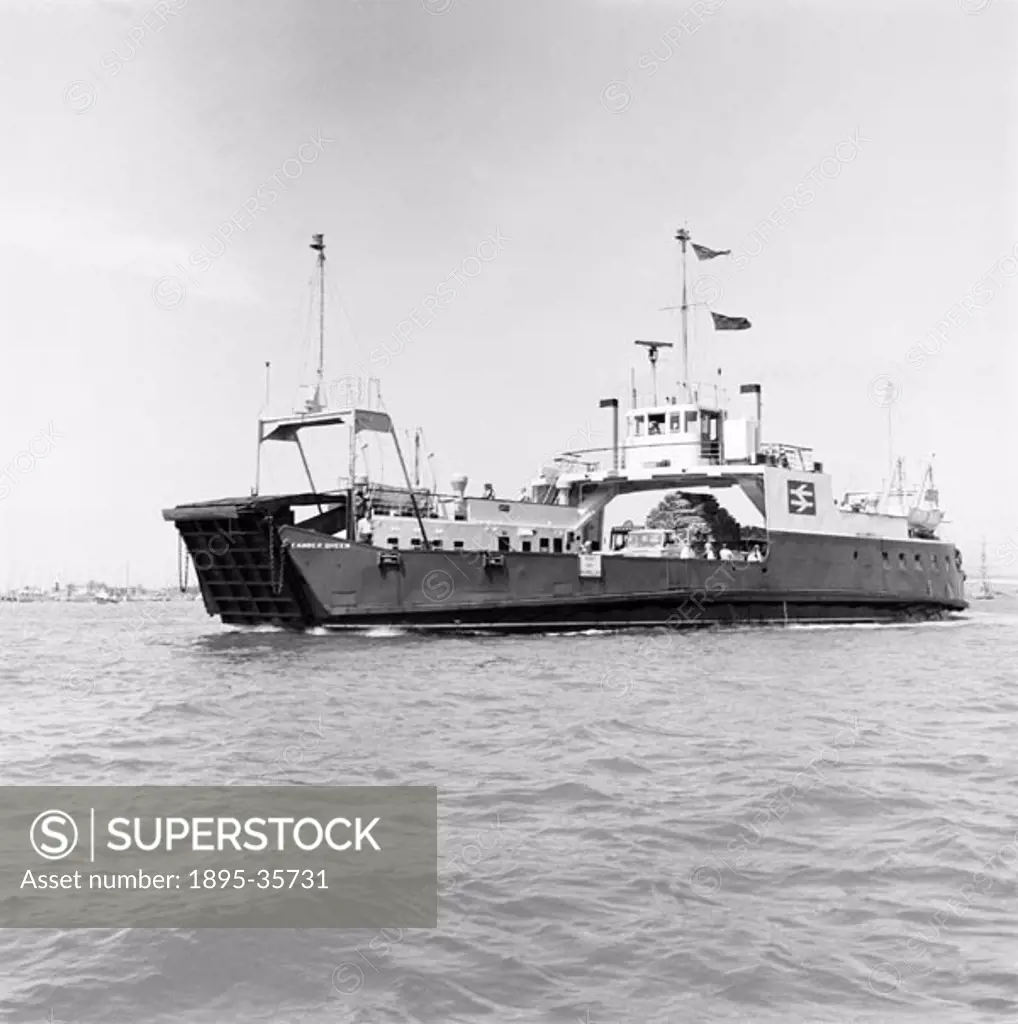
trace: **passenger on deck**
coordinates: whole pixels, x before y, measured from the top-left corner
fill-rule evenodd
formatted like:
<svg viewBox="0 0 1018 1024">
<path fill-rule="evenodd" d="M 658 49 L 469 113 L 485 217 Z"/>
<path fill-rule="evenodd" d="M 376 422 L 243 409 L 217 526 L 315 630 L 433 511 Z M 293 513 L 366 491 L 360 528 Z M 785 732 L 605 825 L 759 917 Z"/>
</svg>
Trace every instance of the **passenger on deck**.
<svg viewBox="0 0 1018 1024">
<path fill-rule="evenodd" d="M 704 557 L 709 560 L 716 560 L 717 556 L 712 541 L 708 540 L 705 545 Z"/>
<path fill-rule="evenodd" d="M 648 425 L 648 435 L 659 435 L 661 432 L 661 428 L 660 424 L 652 420 Z"/>
<path fill-rule="evenodd" d="M 728 547 L 726 543 L 722 543 L 719 554 L 721 560 L 730 561 L 734 561 L 735 557 L 733 551 Z"/>
<path fill-rule="evenodd" d="M 492 483 L 484 483 L 483 500 L 495 500 L 495 492 Z"/>
<path fill-rule="evenodd" d="M 683 540 L 681 544 L 679 555 L 679 559 L 691 559 L 695 557 L 695 553 L 687 540 Z"/>
<path fill-rule="evenodd" d="M 754 545 L 747 558 L 747 562 L 760 562 L 763 560 L 761 551 L 759 545 Z"/>
</svg>

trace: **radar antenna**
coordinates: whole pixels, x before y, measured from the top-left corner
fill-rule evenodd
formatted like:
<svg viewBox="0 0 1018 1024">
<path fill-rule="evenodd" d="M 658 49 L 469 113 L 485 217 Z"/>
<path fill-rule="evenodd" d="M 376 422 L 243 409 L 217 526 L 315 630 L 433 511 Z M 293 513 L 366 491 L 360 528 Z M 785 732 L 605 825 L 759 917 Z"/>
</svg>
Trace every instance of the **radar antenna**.
<svg viewBox="0 0 1018 1024">
<path fill-rule="evenodd" d="M 669 348 L 674 347 L 674 343 L 641 340 L 637 340 L 633 343 L 647 348 L 648 356 L 650 362 L 652 374 L 653 394 L 654 405 L 658 405 L 657 374 L 658 349 L 662 348 Z"/>
</svg>

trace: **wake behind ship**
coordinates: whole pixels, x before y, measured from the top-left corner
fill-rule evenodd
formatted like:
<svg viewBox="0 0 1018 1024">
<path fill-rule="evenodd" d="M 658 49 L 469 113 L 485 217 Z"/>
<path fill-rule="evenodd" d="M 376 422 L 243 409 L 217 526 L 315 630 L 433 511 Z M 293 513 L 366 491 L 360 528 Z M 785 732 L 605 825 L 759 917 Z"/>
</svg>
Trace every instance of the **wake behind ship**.
<svg viewBox="0 0 1018 1024">
<path fill-rule="evenodd" d="M 314 238 L 322 278 L 318 378 L 314 396 L 300 413 L 259 419 L 258 450 L 269 441 L 293 445 L 307 473 L 309 489 L 302 493 L 251 496 L 179 505 L 162 513 L 175 524 L 197 575 L 206 610 L 228 624 L 342 628 L 387 625 L 435 629 L 541 630 L 662 625 L 677 627 L 716 623 L 885 622 L 943 617 L 966 608 L 960 552 L 936 535 L 943 518 L 930 469 L 915 493 L 904 487 L 903 462 L 885 491 L 835 498 L 832 479 L 808 447 L 762 440 L 762 387 L 742 384 L 736 404 L 718 387 L 688 383 L 686 253 L 690 235 L 682 228 L 682 382 L 658 396 L 658 352 L 671 344 L 643 341 L 654 382 L 649 397 L 632 392 L 630 407 L 621 413 L 616 397 L 600 401 L 613 418 L 613 445 L 559 454 L 513 499 L 499 498 L 487 484 L 481 497 L 467 495 L 467 477 L 455 475 L 446 494 L 410 475 L 390 415 L 378 407 L 325 409 L 323 391 L 325 245 L 321 235 Z M 350 464 L 335 488 L 316 489 L 301 440 L 304 430 L 345 429 Z M 389 486 L 357 472 L 357 438 L 364 432 L 390 437 L 403 472 L 403 485 Z M 715 330 L 748 330 L 750 321 L 711 312 Z M 700 261 L 724 254 L 693 243 Z"/>
</svg>

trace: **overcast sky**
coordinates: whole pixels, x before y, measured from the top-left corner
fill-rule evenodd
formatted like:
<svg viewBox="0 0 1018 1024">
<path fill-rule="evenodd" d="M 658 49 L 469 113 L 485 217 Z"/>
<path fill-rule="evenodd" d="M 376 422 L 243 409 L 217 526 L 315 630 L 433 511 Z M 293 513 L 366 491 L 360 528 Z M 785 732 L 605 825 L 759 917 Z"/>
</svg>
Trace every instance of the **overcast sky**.
<svg viewBox="0 0 1018 1024">
<path fill-rule="evenodd" d="M 66 2 L 0 0 L 5 145 L 0 166 L 1 331 L 0 464 L 29 449 L 46 453 L 0 481 L 0 586 L 102 577 L 160 584 L 175 578 L 175 532 L 159 511 L 176 503 L 249 492 L 266 360 L 273 360 L 273 406 L 285 409 L 307 353 L 311 233 L 325 232 L 334 297 L 327 311 L 328 377 L 379 371 L 386 405 L 402 429 L 423 426 L 442 487 L 457 469 L 512 495 L 554 449 L 611 438 L 599 398 L 626 394 L 635 338 L 676 339 L 675 315 L 657 310 L 678 300 L 675 230 L 686 219 L 695 240 L 734 255 L 690 268 L 718 278 L 699 287 L 718 312 L 751 318 L 752 330 L 712 335 L 705 310 L 696 314 L 697 369 L 728 383 L 762 382 L 766 439 L 813 445 L 841 491 L 879 486 L 887 473 L 887 399 L 893 397 L 894 449 L 916 461 L 935 451 L 942 500 L 971 565 L 984 533 L 992 548 L 1017 535 L 1014 420 L 1018 226 L 1015 214 L 1014 0 L 665 3 L 635 0 L 361 0 Z M 446 297 L 396 356 L 380 358 L 398 324 L 436 293 Z M 675 357 L 662 362 L 662 380 L 678 376 Z M 928 335 L 940 321 L 950 326 L 939 346 Z M 346 470 L 341 438 L 333 474 Z"/>
</svg>

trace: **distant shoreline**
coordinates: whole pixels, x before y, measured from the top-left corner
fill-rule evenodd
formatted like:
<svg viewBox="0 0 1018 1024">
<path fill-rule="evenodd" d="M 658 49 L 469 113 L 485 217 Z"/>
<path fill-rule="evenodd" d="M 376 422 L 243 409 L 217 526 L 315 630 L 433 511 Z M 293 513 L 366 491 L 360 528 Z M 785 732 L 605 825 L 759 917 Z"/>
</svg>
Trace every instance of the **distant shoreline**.
<svg viewBox="0 0 1018 1024">
<path fill-rule="evenodd" d="M 91 605 L 137 603 L 160 603 L 193 600 L 199 596 L 199 590 L 190 588 L 184 593 L 175 588 L 170 590 L 136 591 L 125 594 L 96 592 L 92 593 L 85 592 L 67 597 L 64 592 L 55 593 L 23 591 L 9 591 L 0 595 L 0 602 L 10 604 L 34 604 L 41 603 L 67 605 L 86 604 Z"/>
</svg>

